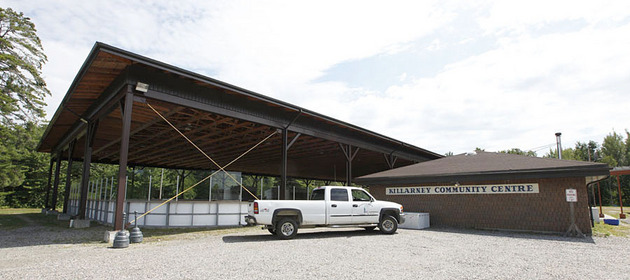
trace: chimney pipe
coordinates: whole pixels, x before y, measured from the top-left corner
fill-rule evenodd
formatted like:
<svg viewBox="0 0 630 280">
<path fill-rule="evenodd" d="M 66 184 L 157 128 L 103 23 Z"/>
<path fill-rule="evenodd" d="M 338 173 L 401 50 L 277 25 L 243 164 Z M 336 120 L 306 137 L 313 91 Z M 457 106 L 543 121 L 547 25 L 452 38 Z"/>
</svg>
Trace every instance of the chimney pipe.
<svg viewBox="0 0 630 280">
<path fill-rule="evenodd" d="M 557 143 L 558 159 L 562 159 L 562 153 L 561 138 L 561 134 L 562 133 L 558 132 L 556 133 L 555 134 Z"/>
</svg>

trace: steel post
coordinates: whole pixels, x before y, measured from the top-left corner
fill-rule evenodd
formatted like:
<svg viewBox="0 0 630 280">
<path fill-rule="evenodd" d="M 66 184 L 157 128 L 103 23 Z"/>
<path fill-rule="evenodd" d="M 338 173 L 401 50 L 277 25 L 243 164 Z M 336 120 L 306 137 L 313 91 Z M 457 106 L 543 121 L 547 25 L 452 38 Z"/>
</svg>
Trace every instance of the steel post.
<svg viewBox="0 0 630 280">
<path fill-rule="evenodd" d="M 152 180 L 152 177 L 150 174 L 149 179 L 149 185 L 148 192 L 147 201 L 150 201 L 151 197 Z"/>
<path fill-rule="evenodd" d="M 618 189 L 619 198 L 620 208 L 620 219 L 625 219 L 626 217 L 626 216 L 623 211 L 622 193 L 621 188 L 620 179 L 620 175 L 617 175 Z"/>
<path fill-rule="evenodd" d="M 210 176 L 209 183 L 209 201 L 212 201 L 212 188 L 213 176 Z"/>
<path fill-rule="evenodd" d="M 601 183 L 597 182 L 598 192 L 599 202 L 599 206 L 600 210 L 599 213 L 599 217 L 602 218 L 606 216 L 603 213 L 602 204 L 601 193 L 600 184 Z"/>
</svg>

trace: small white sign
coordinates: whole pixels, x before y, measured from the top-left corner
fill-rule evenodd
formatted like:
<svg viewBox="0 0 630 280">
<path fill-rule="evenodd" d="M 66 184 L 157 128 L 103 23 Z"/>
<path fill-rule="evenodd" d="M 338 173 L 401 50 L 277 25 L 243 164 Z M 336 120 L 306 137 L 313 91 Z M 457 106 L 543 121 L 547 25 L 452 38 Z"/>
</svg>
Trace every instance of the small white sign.
<svg viewBox="0 0 630 280">
<path fill-rule="evenodd" d="M 569 202 L 577 202 L 577 190 L 575 189 L 566 189 L 566 201 Z"/>
</svg>

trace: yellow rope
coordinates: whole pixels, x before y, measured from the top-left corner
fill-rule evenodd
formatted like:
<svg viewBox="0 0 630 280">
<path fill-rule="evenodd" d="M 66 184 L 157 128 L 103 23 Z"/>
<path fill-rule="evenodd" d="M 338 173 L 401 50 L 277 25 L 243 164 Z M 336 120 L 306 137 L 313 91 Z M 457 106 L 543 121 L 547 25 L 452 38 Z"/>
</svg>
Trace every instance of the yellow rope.
<svg viewBox="0 0 630 280">
<path fill-rule="evenodd" d="M 247 154 L 267 140 L 277 133 L 279 132 L 276 130 L 265 138 L 233 160 L 224 166 L 222 167 L 217 163 L 194 143 L 178 129 L 161 114 L 148 103 L 144 103 L 175 130 L 208 159 L 214 163 L 219 169 L 208 176 L 177 194 L 169 199 L 158 205 L 136 218 L 132 221 L 126 224 L 125 228 L 130 225 L 134 222 L 143 217 L 147 215 L 151 212 L 160 207 L 171 201 L 179 196 L 184 193 L 195 187 L 216 174 L 221 171 L 225 172 L 225 173 L 257 200 L 259 199 L 250 191 L 246 188 L 228 172 L 224 169 L 226 168 Z"/>
</svg>

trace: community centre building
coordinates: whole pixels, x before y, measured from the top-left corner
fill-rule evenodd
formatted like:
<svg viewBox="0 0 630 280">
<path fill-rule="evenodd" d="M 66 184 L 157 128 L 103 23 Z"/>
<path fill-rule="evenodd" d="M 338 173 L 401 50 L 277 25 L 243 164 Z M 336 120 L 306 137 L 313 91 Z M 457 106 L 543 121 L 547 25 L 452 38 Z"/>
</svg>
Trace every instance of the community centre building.
<svg viewBox="0 0 630 280">
<path fill-rule="evenodd" d="M 607 164 L 533 157 L 502 153 L 478 152 L 451 156 L 363 176 L 356 179 L 357 183 L 369 186 L 371 193 L 378 199 L 393 201 L 401 204 L 405 207 L 405 211 L 429 213 L 432 225 L 487 229 L 497 229 L 557 233 L 565 233 L 571 225 L 570 214 L 570 205 L 567 201 L 567 190 L 574 190 L 577 194 L 577 201 L 575 205 L 575 219 L 577 227 L 585 234 L 591 234 L 591 220 L 588 202 L 587 185 L 609 176 L 609 168 Z"/>
</svg>

